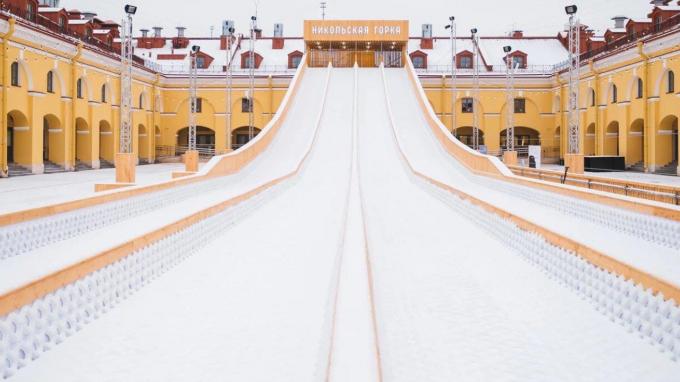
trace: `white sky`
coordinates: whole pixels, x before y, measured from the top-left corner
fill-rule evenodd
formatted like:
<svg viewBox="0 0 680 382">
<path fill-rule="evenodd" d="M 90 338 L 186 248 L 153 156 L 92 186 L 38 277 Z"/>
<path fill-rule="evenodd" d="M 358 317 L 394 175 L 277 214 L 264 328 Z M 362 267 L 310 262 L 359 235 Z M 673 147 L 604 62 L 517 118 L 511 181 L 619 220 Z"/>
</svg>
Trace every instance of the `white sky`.
<svg viewBox="0 0 680 382">
<path fill-rule="evenodd" d="M 450 15 L 456 16 L 459 35 L 468 35 L 471 27 L 477 27 L 483 37 L 503 35 L 513 29 L 522 29 L 529 35 L 542 35 L 555 36 L 567 21 L 563 6 L 572 3 L 578 4 L 581 21 L 599 31 L 614 25 L 611 16 L 620 15 L 636 18 L 645 18 L 651 7 L 648 0 L 423 0 L 328 0 L 327 19 L 406 19 L 410 21 L 411 36 L 419 36 L 422 23 L 434 24 L 434 35 L 448 35 L 444 29 Z M 97 12 L 101 18 L 119 21 L 122 17 L 123 4 L 128 3 L 140 6 L 134 24 L 136 33 L 142 27 L 165 26 L 164 36 L 174 36 L 176 32 L 174 28 L 180 25 L 188 27 L 187 36 L 210 36 L 210 25 L 215 26 L 214 33 L 217 37 L 221 30 L 221 19 L 233 19 L 236 23 L 237 33 L 247 31 L 250 17 L 255 11 L 256 0 L 191 0 L 187 1 L 149 0 L 61 0 L 61 7 Z M 267 36 L 271 36 L 274 22 L 283 22 L 285 36 L 301 36 L 303 20 L 320 18 L 319 0 L 259 0 L 259 25 Z"/>
</svg>

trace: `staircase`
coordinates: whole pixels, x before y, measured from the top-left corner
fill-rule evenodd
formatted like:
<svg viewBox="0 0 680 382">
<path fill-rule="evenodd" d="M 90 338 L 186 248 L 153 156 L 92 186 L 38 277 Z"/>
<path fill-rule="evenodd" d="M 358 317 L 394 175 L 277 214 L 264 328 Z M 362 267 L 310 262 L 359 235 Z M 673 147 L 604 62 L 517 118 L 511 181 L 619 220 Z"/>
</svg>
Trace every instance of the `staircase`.
<svg viewBox="0 0 680 382">
<path fill-rule="evenodd" d="M 8 165 L 9 171 L 9 175 L 10 177 L 21 176 L 30 175 L 32 174 L 31 170 L 21 166 L 15 163 L 9 163 Z"/>
<path fill-rule="evenodd" d="M 65 172 L 65 170 L 63 167 L 56 164 L 50 161 L 45 161 L 43 162 L 44 166 L 44 173 L 47 174 L 63 172 Z"/>
<path fill-rule="evenodd" d="M 644 161 L 640 161 L 632 165 L 628 168 L 629 171 L 640 172 L 644 172 Z"/>
<path fill-rule="evenodd" d="M 656 170 L 656 174 L 665 175 L 670 175 L 677 176 L 677 172 L 678 162 L 674 161 L 664 166 L 659 168 Z"/>
</svg>

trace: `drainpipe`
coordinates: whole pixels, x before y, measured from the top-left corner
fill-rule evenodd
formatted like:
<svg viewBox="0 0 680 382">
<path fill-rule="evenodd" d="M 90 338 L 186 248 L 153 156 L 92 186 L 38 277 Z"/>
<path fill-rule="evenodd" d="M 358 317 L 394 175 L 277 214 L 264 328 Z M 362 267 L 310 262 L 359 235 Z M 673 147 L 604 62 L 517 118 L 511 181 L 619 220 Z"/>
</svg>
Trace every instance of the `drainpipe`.
<svg viewBox="0 0 680 382">
<path fill-rule="evenodd" d="M 7 160 L 8 156 L 7 154 L 8 143 L 6 134 L 7 130 L 8 94 L 8 85 L 11 81 L 8 77 L 8 65 L 9 61 L 8 52 L 8 40 L 10 40 L 15 31 L 15 18 L 8 18 L 8 31 L 0 36 L 2 39 L 2 90 L 2 107 L 0 120 L 2 125 L 0 133 L 0 177 L 7 177 L 9 172 Z"/>
<path fill-rule="evenodd" d="M 649 60 L 650 57 L 644 53 L 644 44 L 640 40 L 637 44 L 638 53 L 643 60 L 643 71 L 642 75 L 643 83 L 643 116 L 644 120 L 643 133 L 643 164 L 644 172 L 649 172 L 649 165 L 651 162 L 649 146 L 650 144 L 650 128 L 649 123 L 650 119 L 649 112 L 648 94 Z"/>
<path fill-rule="evenodd" d="M 156 160 L 156 133 L 157 113 L 160 111 L 156 108 L 158 107 L 156 100 L 158 87 L 160 83 L 160 74 L 157 73 L 155 76 L 155 80 L 152 85 L 152 94 L 153 94 L 151 102 L 152 102 L 152 122 L 151 127 L 147 129 L 147 134 L 149 141 L 149 145 L 152 149 L 149 154 L 150 155 L 150 159 L 154 164 Z"/>
<path fill-rule="evenodd" d="M 72 80 L 72 103 L 71 101 L 72 113 L 71 119 L 73 130 L 72 128 L 71 145 L 71 156 L 70 154 L 72 168 L 69 170 L 75 170 L 76 162 L 76 147 L 77 133 L 76 118 L 77 110 L 76 105 L 77 99 L 77 73 L 78 75 L 77 64 L 82 56 L 83 48 L 83 44 L 78 42 L 76 54 L 71 58 Z"/>
</svg>

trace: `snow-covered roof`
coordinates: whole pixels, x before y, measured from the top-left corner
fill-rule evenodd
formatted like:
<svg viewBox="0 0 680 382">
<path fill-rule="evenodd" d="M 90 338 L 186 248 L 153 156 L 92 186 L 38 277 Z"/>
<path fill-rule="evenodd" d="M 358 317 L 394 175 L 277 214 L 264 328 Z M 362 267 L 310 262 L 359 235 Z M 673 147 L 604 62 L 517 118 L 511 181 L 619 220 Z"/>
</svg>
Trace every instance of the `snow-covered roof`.
<svg viewBox="0 0 680 382">
<path fill-rule="evenodd" d="M 83 25 L 88 23 L 90 21 L 88 20 L 69 20 L 68 22 L 69 24 L 78 25 Z"/>
<path fill-rule="evenodd" d="M 428 55 L 427 61 L 428 63 L 428 67 L 445 66 L 451 66 L 451 45 L 449 39 L 435 39 L 433 42 L 433 49 L 420 49 L 421 39 L 409 39 L 408 52 L 411 53 L 420 50 Z M 470 39 L 458 39 L 456 42 L 456 55 L 464 51 L 473 51 L 472 43 Z"/>
<path fill-rule="evenodd" d="M 611 28 L 607 30 L 613 33 L 626 33 L 627 31 L 627 29 L 625 28 Z"/>
<path fill-rule="evenodd" d="M 659 6 L 655 7 L 657 8 L 664 11 L 680 11 L 680 5 L 666 5 L 664 6 Z"/>
<path fill-rule="evenodd" d="M 503 50 L 503 46 L 511 46 L 512 51 L 521 51 L 527 54 L 527 65 L 554 65 L 564 60 L 567 55 L 567 51 L 560 41 L 555 38 L 534 38 L 524 39 L 502 38 L 480 38 L 480 45 L 481 53 L 483 54 L 488 65 L 504 65 L 505 54 Z"/>
<path fill-rule="evenodd" d="M 604 37 L 598 37 L 594 36 L 590 38 L 591 41 L 598 42 L 603 42 L 605 41 Z"/>
<path fill-rule="evenodd" d="M 110 33 L 110 30 L 108 29 L 96 29 L 92 31 L 94 32 L 92 33 L 97 34 L 106 34 Z"/>
<path fill-rule="evenodd" d="M 190 46 L 197 45 L 201 47 L 201 51 L 214 58 L 212 66 L 217 68 L 221 68 L 227 64 L 226 52 L 220 49 L 221 43 L 220 38 L 202 39 L 190 40 L 186 49 L 173 49 L 171 40 L 167 38 L 164 47 L 152 49 L 140 48 L 135 48 L 136 55 L 152 61 L 158 61 L 162 66 L 173 65 L 175 66 L 186 64 L 188 55 L 190 52 Z M 288 66 L 288 55 L 295 51 L 305 52 L 303 39 L 287 39 L 285 40 L 283 49 L 272 49 L 272 40 L 268 38 L 255 41 L 255 52 L 262 56 L 261 68 L 276 66 Z M 234 65 L 240 67 L 241 61 L 241 54 L 249 51 L 249 41 L 245 38 L 241 44 L 241 49 L 234 61 Z M 175 60 L 157 60 L 158 54 L 162 55 L 166 54 L 185 55 L 185 59 Z"/>
<path fill-rule="evenodd" d="M 62 11 L 63 8 L 45 7 L 39 7 L 38 10 L 39 13 L 54 13 Z"/>
</svg>

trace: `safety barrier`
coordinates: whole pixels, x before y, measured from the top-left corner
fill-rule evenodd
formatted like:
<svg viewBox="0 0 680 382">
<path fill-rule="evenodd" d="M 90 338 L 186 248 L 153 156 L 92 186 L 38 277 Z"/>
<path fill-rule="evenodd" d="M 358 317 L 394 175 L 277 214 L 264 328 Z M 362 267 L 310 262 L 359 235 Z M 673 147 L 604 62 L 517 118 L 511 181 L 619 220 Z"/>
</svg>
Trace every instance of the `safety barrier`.
<svg viewBox="0 0 680 382">
<path fill-rule="evenodd" d="M 260 134 L 243 147 L 237 151 L 213 157 L 197 175 L 170 180 L 166 182 L 151 185 L 134 187 L 107 192 L 90 197 L 67 202 L 0 215 L 0 227 L 24 222 L 115 201 L 201 181 L 216 177 L 232 174 L 239 171 L 263 152 L 277 133 L 290 108 L 291 101 L 297 92 L 306 67 L 303 60 L 296 73 L 282 101 L 281 106 L 270 122 L 264 127 Z"/>
<path fill-rule="evenodd" d="M 680 205 L 680 187 L 623 180 L 577 174 L 568 174 L 565 180 L 562 172 L 551 170 L 529 168 L 517 166 L 507 166 L 515 175 L 537 179 L 552 182 L 560 183 L 627 196 L 676 205 Z"/>
<path fill-rule="evenodd" d="M 453 137 L 446 128 L 436 116 L 419 81 L 410 59 L 406 59 L 406 69 L 411 83 L 416 93 L 419 105 L 431 130 L 444 149 L 472 172 L 520 185 L 541 189 L 560 194 L 607 205 L 680 222 L 680 210 L 659 202 L 636 199 L 632 197 L 621 196 L 596 190 L 584 190 L 579 187 L 552 183 L 534 179 L 517 176 L 497 158 L 481 154 L 471 149 Z"/>
<path fill-rule="evenodd" d="M 56 344 L 77 331 L 129 295 L 216 237 L 216 233 L 222 231 L 238 220 L 239 215 L 248 211 L 248 204 L 259 204 L 268 192 L 294 178 L 299 174 L 315 146 L 326 100 L 331 71 L 329 67 L 319 115 L 316 121 L 314 136 L 305 153 L 293 171 L 245 193 L 198 212 L 154 231 L 122 244 L 0 296 L 0 376 L 7 378 Z"/>
<path fill-rule="evenodd" d="M 419 184 L 450 207 L 474 222 L 545 273 L 587 300 L 600 312 L 629 330 L 636 333 L 661 351 L 667 352 L 674 361 L 680 361 L 680 306 L 676 305 L 680 298 L 680 288 L 585 246 L 577 242 L 494 206 L 450 185 L 438 181 L 416 170 L 407 157 L 397 133 L 385 77 L 383 69 L 383 85 L 393 138 L 407 173 Z"/>
</svg>

